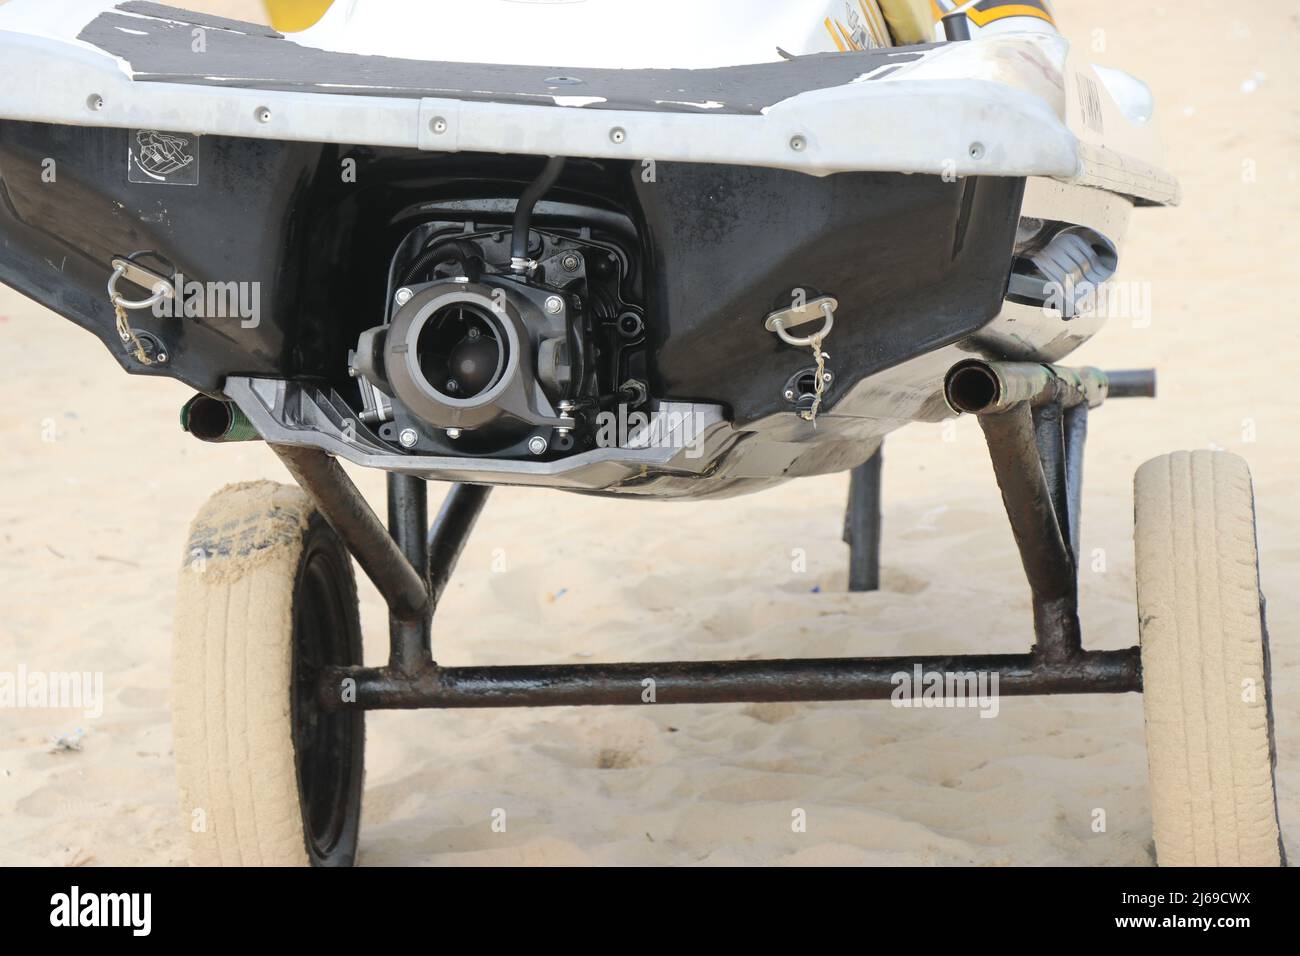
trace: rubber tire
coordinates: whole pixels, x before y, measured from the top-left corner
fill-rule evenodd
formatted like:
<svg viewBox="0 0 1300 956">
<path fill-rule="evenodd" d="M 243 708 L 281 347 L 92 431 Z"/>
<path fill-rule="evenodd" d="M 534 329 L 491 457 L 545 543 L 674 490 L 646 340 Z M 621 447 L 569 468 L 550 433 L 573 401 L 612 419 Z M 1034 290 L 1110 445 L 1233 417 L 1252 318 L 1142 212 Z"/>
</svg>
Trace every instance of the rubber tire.
<svg viewBox="0 0 1300 956">
<path fill-rule="evenodd" d="M 1275 794 L 1273 730 L 1267 639 L 1259 580 L 1253 492 L 1247 463 L 1237 455 L 1197 450 L 1160 456 L 1140 466 L 1135 478 L 1135 540 L 1137 592 L 1150 789 L 1157 860 L 1161 866 L 1277 866 L 1283 862 Z"/>
<path fill-rule="evenodd" d="M 179 584 L 173 646 L 173 732 L 178 782 L 191 862 L 197 865 L 346 866 L 355 861 L 364 768 L 364 718 L 361 712 L 329 716 L 331 730 L 329 784 L 318 789 L 335 814 L 321 830 L 332 835 L 316 843 L 305 820 L 304 755 L 311 749 L 303 740 L 308 655 L 333 646 L 332 663 L 361 663 L 361 638 L 355 580 L 348 551 L 301 490 L 269 481 L 227 486 L 210 499 L 192 522 Z"/>
</svg>

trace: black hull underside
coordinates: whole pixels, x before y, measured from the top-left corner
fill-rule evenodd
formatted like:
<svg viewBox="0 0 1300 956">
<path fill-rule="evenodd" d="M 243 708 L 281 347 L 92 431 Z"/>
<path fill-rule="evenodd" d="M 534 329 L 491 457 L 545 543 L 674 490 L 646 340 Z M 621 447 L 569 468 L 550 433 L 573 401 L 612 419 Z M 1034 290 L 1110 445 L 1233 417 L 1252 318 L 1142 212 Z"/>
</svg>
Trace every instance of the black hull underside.
<svg viewBox="0 0 1300 956">
<path fill-rule="evenodd" d="M 198 182 L 192 186 L 128 181 L 129 130 L 0 121 L 0 280 L 96 334 L 129 372 L 171 376 L 215 395 L 229 374 L 314 382 L 354 396 L 345 359 L 359 332 L 383 320 L 391 253 L 414 225 L 449 218 L 507 226 L 515 199 L 539 169 L 537 157 L 432 153 L 401 149 L 202 136 Z M 810 363 L 811 353 L 784 345 L 762 326 L 767 313 L 790 304 L 795 293 L 834 295 L 841 303 L 827 350 L 833 353 L 839 392 L 868 375 L 968 336 L 996 317 L 1005 293 L 1024 179 L 979 177 L 946 181 L 936 176 L 847 172 L 821 178 L 773 169 L 668 163 L 652 166 L 624 161 L 572 160 L 533 220 L 539 228 L 593 228 L 634 246 L 641 261 L 628 286 L 643 299 L 650 350 L 649 384 L 655 398 L 724 404 L 737 426 L 786 409 L 780 385 Z M 167 348 L 167 365 L 142 366 L 120 342 L 105 287 L 114 257 L 147 251 L 159 254 L 190 282 L 260 284 L 260 316 L 255 328 L 238 317 L 158 317 L 146 311 L 132 313 L 132 324 Z"/>
</svg>

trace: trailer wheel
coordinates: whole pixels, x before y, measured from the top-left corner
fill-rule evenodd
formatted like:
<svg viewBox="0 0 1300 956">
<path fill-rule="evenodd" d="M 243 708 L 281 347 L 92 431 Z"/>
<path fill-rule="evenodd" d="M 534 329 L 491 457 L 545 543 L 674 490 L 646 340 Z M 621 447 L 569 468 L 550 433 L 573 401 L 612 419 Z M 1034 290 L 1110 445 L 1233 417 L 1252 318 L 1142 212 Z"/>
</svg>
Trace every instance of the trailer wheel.
<svg viewBox="0 0 1300 956">
<path fill-rule="evenodd" d="M 325 713 L 316 704 L 313 677 L 322 664 L 361 664 L 361 636 L 355 582 L 350 557 L 342 542 L 299 489 L 268 481 L 227 486 L 209 499 L 192 523 L 178 592 L 173 651 L 173 731 L 178 780 L 192 863 L 203 865 L 349 865 L 355 860 L 363 775 L 364 720 L 362 712 Z"/>
<path fill-rule="evenodd" d="M 1267 637 L 1259 581 L 1253 493 L 1247 463 L 1236 455 L 1198 450 L 1165 455 L 1142 464 L 1135 477 L 1135 539 L 1137 592 L 1150 789 L 1157 860 L 1161 866 L 1278 865 L 1283 861 L 1274 784 L 1274 754 Z"/>
</svg>

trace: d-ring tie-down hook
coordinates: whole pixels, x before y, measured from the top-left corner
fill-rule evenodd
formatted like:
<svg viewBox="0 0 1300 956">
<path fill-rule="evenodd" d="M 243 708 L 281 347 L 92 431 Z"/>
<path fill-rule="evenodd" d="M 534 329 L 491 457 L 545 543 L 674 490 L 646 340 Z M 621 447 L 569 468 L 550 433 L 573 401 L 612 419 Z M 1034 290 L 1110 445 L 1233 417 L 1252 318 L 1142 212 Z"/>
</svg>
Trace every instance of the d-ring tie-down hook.
<svg viewBox="0 0 1300 956">
<path fill-rule="evenodd" d="M 107 284 L 107 291 L 114 306 L 132 310 L 147 309 L 166 298 L 171 298 L 174 294 L 171 280 L 128 260 L 122 259 L 113 259 L 114 270 Z M 146 299 L 140 300 L 126 300 L 116 290 L 117 283 L 124 276 L 143 287 L 153 289 L 154 294 Z"/>
<path fill-rule="evenodd" d="M 112 260 L 113 272 L 107 284 L 107 291 L 115 313 L 117 330 L 121 340 L 130 346 L 131 353 L 142 365 L 149 366 L 155 364 L 147 353 L 139 336 L 132 328 L 127 316 L 127 310 L 137 310 L 148 309 L 164 299 L 174 298 L 176 294 L 172 279 L 154 272 L 128 258 L 117 257 Z M 153 289 L 153 294 L 144 300 L 128 300 L 119 295 L 116 288 L 118 281 L 124 277 L 143 288 Z M 160 351 L 158 358 L 163 362 L 167 358 Z"/>
<path fill-rule="evenodd" d="M 814 342 L 825 339 L 833 327 L 834 313 L 838 306 L 837 300 L 830 296 L 822 296 L 809 301 L 799 306 L 794 306 L 774 312 L 768 315 L 764 323 L 767 330 L 776 333 L 786 344 L 800 348 L 812 346 Z M 823 324 L 820 330 L 812 335 L 799 337 L 789 334 L 789 328 L 817 320 L 822 319 Z"/>
<path fill-rule="evenodd" d="M 822 351 L 822 342 L 829 335 L 834 323 L 834 313 L 838 305 L 837 300 L 830 296 L 821 296 L 810 301 L 771 313 L 765 319 L 765 328 L 777 334 L 785 344 L 798 348 L 811 348 L 816 363 L 814 374 L 814 393 L 811 406 L 799 413 L 801 417 L 815 425 L 830 374 L 826 370 L 827 353 Z M 820 316 L 823 323 L 819 330 L 810 335 L 801 337 L 791 335 L 787 328 L 815 321 Z"/>
</svg>

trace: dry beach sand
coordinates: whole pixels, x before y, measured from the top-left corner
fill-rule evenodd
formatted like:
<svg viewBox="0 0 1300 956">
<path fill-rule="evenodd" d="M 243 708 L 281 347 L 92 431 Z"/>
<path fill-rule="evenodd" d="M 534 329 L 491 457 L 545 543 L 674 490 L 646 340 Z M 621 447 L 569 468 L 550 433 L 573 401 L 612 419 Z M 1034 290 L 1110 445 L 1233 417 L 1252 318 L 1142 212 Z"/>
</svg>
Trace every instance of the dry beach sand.
<svg viewBox="0 0 1300 956">
<path fill-rule="evenodd" d="M 370 716 L 361 864 L 1151 864 L 1152 854 L 1140 697 L 1111 698 L 1005 699 L 995 720 L 971 710 L 901 710 L 877 703 L 375 714 Z M 1084 570 L 1082 596 L 1086 640 L 1095 647 L 1125 647 L 1135 640 L 1130 480 L 1142 460 L 1168 450 L 1217 446 L 1246 455 L 1254 469 L 1272 640 L 1281 822 L 1292 859 L 1300 855 L 1300 423 L 1293 376 L 1300 349 L 1290 288 L 1299 258 L 1299 18 L 1289 2 L 1144 4 L 1058 0 L 1059 20 L 1101 62 L 1134 71 L 1153 85 L 1172 167 L 1185 188 L 1182 208 L 1135 214 L 1120 278 L 1150 284 L 1151 322 L 1116 317 L 1074 360 L 1106 367 L 1158 366 L 1161 399 L 1112 403 L 1094 415 L 1086 468 L 1084 551 L 1104 550 L 1105 570 Z M 846 475 L 807 480 L 743 499 L 703 504 L 624 503 L 538 490 L 495 491 L 435 623 L 436 657 L 448 664 L 1015 651 L 1028 645 L 1030 625 L 1026 587 L 975 421 L 913 427 L 887 442 L 883 592 L 845 593 L 846 550 L 839 539 Z M 127 377 L 91 336 L 8 290 L 0 291 L 0 342 L 7 360 L 0 393 L 0 670 L 103 671 L 105 709 L 96 720 L 70 710 L 0 709 L 0 864 L 170 864 L 184 861 L 168 716 L 169 646 L 175 583 L 187 523 L 208 495 L 227 482 L 288 476 L 262 445 L 204 446 L 178 431 L 175 413 L 188 394 L 178 383 Z M 368 659 L 385 653 L 384 611 L 372 588 L 362 584 Z M 353 471 L 372 501 L 382 502 L 383 475 Z M 80 750 L 51 752 L 50 738 L 80 729 Z M 252 2 L 202 5 L 246 16 Z M 806 812 L 807 832 L 791 832 L 794 810 Z M 491 828 L 495 808 L 506 810 L 506 832 Z M 793 571 L 794 550 L 806 552 L 807 570 Z M 1105 810 L 1105 832 L 1092 829 L 1096 808 Z"/>
</svg>

